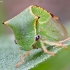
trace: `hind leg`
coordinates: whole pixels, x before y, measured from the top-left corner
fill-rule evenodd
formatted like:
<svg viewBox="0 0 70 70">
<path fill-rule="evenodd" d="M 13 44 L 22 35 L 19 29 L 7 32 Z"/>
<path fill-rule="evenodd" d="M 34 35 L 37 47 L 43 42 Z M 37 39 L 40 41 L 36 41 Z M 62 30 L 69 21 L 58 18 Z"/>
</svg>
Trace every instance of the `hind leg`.
<svg viewBox="0 0 70 70">
<path fill-rule="evenodd" d="M 66 38 L 65 40 L 59 41 L 59 43 L 63 43 L 69 40 L 70 40 L 70 38 Z"/>
<path fill-rule="evenodd" d="M 68 49 L 67 45 L 66 47 L 62 42 L 52 42 L 44 41 L 44 43 L 54 46 L 58 47 L 62 47 Z"/>
<path fill-rule="evenodd" d="M 44 52 L 53 56 L 54 56 L 54 53 L 53 52 L 49 52 L 46 48 L 44 44 L 44 43 L 50 45 L 58 47 L 62 47 L 67 49 L 69 48 L 62 43 L 65 42 L 68 40 L 69 40 L 69 38 L 63 41 L 58 42 L 54 42 L 44 41 L 40 40 L 42 48 Z"/>
</svg>

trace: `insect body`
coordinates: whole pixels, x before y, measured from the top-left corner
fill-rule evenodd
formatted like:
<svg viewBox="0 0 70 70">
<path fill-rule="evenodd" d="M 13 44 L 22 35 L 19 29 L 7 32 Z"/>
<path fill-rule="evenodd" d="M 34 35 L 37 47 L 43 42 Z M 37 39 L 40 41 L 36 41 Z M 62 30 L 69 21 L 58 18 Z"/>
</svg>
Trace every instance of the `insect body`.
<svg viewBox="0 0 70 70">
<path fill-rule="evenodd" d="M 45 10 L 37 6 L 31 6 L 29 7 L 19 14 L 13 18 L 3 23 L 9 25 L 13 30 L 16 40 L 17 44 L 19 44 L 21 49 L 24 50 L 29 51 L 34 48 L 42 48 L 44 52 L 50 54 L 50 55 L 54 55 L 54 54 L 53 52 L 49 52 L 46 48 L 46 45 L 45 47 L 44 42 L 47 46 L 47 44 L 54 46 L 53 45 L 57 46 L 61 46 L 66 48 L 67 50 L 67 47 L 62 43 L 68 40 L 69 39 L 70 39 L 69 37 L 68 39 L 68 34 L 64 26 L 58 22 L 58 18 L 52 14 Z M 17 67 L 23 63 L 24 62 L 24 58 L 25 57 L 21 56 L 21 60 L 18 64 L 17 62 L 16 68 Z M 28 52 L 23 55 L 25 56 L 29 54 L 30 53 Z"/>
</svg>

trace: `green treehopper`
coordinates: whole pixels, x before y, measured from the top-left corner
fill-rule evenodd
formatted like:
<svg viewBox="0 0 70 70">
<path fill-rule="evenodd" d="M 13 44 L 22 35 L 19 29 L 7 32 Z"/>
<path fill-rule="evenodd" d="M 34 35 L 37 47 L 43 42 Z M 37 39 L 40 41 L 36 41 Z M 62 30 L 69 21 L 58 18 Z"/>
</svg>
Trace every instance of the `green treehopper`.
<svg viewBox="0 0 70 70">
<path fill-rule="evenodd" d="M 58 23 L 58 18 L 49 12 L 45 10 L 44 9 L 39 7 L 40 6 L 36 6 L 32 5 L 33 6 L 30 6 L 23 11 L 19 14 L 13 18 L 3 23 L 10 26 L 13 30 L 15 37 L 16 40 L 14 41 L 18 44 L 19 44 L 21 49 L 27 51 L 23 56 L 21 54 L 21 61 L 16 64 L 16 68 L 17 67 L 23 63 L 24 61 L 24 57 L 29 54 L 29 52 L 31 49 L 42 48 L 44 52 L 53 56 L 54 56 L 54 53 L 53 52 L 49 52 L 46 47 L 48 45 L 60 47 L 64 47 L 64 48 L 68 49 L 67 46 L 66 47 L 63 43 L 68 40 L 69 40 L 67 31 L 63 25 L 59 22 Z"/>
</svg>

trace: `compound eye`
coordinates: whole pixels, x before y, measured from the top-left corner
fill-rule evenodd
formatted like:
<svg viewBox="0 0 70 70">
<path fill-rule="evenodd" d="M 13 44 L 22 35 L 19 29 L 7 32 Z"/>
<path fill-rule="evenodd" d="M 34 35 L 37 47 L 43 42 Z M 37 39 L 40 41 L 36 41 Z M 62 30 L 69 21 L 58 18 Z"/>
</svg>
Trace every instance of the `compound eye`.
<svg viewBox="0 0 70 70">
<path fill-rule="evenodd" d="M 35 37 L 35 41 L 38 41 L 40 38 L 40 36 L 38 35 L 36 36 Z"/>
<path fill-rule="evenodd" d="M 14 40 L 15 44 L 17 44 L 17 40 L 16 39 Z"/>
</svg>

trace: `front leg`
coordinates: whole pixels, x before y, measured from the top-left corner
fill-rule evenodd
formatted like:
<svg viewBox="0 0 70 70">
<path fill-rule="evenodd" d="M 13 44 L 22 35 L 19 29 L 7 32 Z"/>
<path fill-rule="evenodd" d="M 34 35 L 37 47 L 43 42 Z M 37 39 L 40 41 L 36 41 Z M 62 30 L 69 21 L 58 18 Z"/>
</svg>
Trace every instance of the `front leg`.
<svg viewBox="0 0 70 70">
<path fill-rule="evenodd" d="M 22 64 L 23 64 L 24 60 L 24 57 L 29 55 L 29 51 L 27 51 L 24 55 L 20 55 L 20 63 L 19 61 L 16 65 L 16 69 L 17 68 Z"/>
</svg>

